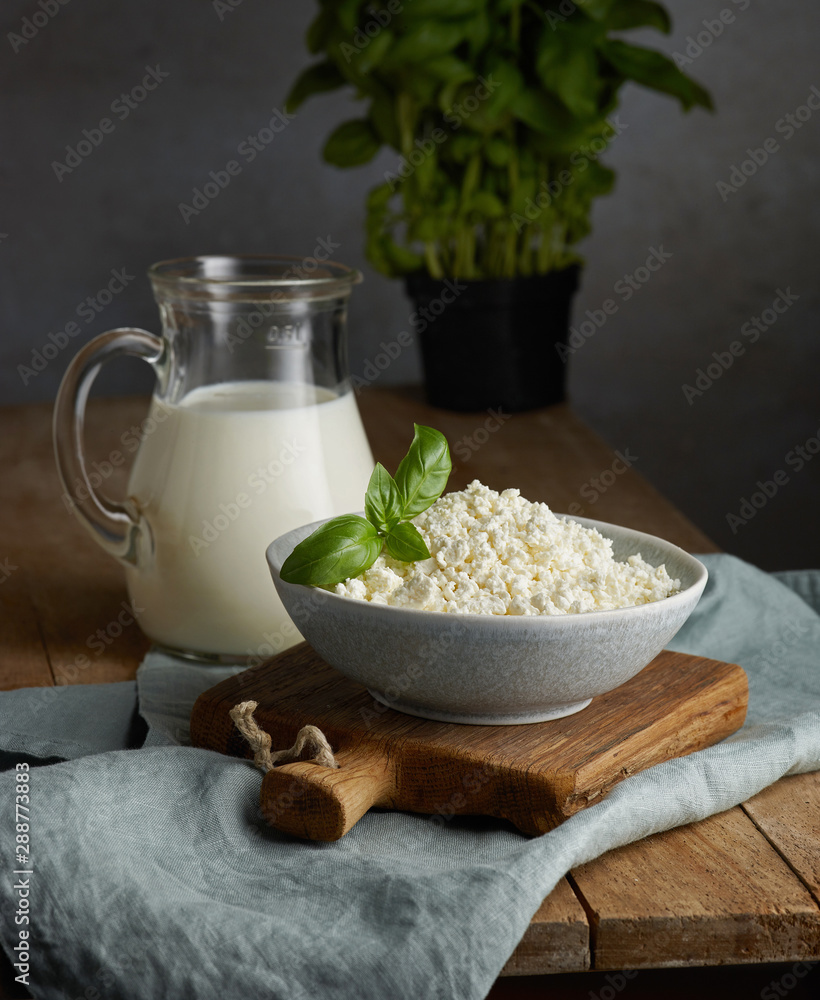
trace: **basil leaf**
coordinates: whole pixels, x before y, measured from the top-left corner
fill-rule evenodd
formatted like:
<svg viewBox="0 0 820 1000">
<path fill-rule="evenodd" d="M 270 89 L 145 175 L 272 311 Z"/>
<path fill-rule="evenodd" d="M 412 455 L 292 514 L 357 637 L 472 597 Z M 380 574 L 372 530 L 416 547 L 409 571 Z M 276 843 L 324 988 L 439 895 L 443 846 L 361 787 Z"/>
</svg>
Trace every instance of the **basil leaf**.
<svg viewBox="0 0 820 1000">
<path fill-rule="evenodd" d="M 541 82 L 550 94 L 556 94 L 567 108 L 576 116 L 585 119 L 595 117 L 598 111 L 599 94 L 601 83 L 598 71 L 598 60 L 594 45 L 596 39 L 594 26 L 590 24 L 591 31 L 580 31 L 576 28 L 553 30 L 545 25 L 538 44 L 536 69 Z"/>
<path fill-rule="evenodd" d="M 288 583 L 318 586 L 332 585 L 358 575 L 370 567 L 382 551 L 383 541 L 372 524 L 358 515 L 345 515 L 331 519 L 295 547 L 283 565 L 279 576 Z"/>
<path fill-rule="evenodd" d="M 352 120 L 339 125 L 331 134 L 325 144 L 323 152 L 324 159 L 332 165 L 342 167 L 361 165 L 371 160 L 379 150 L 381 141 L 366 120 Z"/>
<path fill-rule="evenodd" d="M 437 57 L 451 53 L 463 39 L 466 32 L 462 22 L 450 22 L 430 21 L 410 27 L 396 43 L 391 52 L 391 67 L 412 66 Z"/>
<path fill-rule="evenodd" d="M 673 61 L 658 51 L 634 46 L 618 40 L 610 40 L 599 44 L 599 50 L 605 59 L 624 77 L 637 83 L 677 98 L 686 111 L 697 104 L 709 110 L 713 110 L 712 100 L 708 92 L 693 80 L 681 72 Z"/>
<path fill-rule="evenodd" d="M 294 83 L 286 98 L 286 107 L 289 112 L 295 112 L 300 105 L 309 97 L 316 94 L 330 91 L 342 86 L 347 82 L 336 66 L 327 60 L 309 66 L 301 73 Z"/>
<path fill-rule="evenodd" d="M 438 431 L 427 426 L 414 424 L 415 435 L 407 454 L 399 464 L 394 478 L 403 499 L 402 517 L 410 518 L 426 510 L 442 493 L 449 477 L 452 466 L 446 438 Z"/>
<path fill-rule="evenodd" d="M 403 498 L 393 478 L 381 463 L 377 463 L 371 476 L 365 498 L 365 511 L 368 521 L 380 531 L 389 533 L 399 522 L 402 517 Z"/>
<path fill-rule="evenodd" d="M 432 558 L 429 550 L 423 538 L 416 527 L 408 521 L 403 521 L 395 526 L 393 530 L 387 535 L 385 540 L 388 553 L 395 559 L 406 562 Z"/>
<path fill-rule="evenodd" d="M 606 26 L 611 30 L 625 30 L 645 26 L 652 27 L 666 34 L 670 33 L 672 25 L 669 14 L 662 5 L 652 0 L 622 0 L 606 14 Z"/>
</svg>

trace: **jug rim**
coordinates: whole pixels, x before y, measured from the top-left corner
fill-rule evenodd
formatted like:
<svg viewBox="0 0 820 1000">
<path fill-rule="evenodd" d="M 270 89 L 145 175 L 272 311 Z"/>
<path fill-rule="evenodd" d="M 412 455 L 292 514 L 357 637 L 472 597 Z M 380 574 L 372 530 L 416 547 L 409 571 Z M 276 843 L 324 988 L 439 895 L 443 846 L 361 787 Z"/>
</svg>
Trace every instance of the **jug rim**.
<svg viewBox="0 0 820 1000">
<path fill-rule="evenodd" d="M 299 297 L 321 297 L 346 294 L 352 287 L 363 280 L 361 272 L 353 267 L 319 257 L 266 254 L 220 254 L 185 256 L 158 261 L 150 266 L 147 273 L 153 285 L 168 289 L 173 288 L 184 294 L 224 294 L 234 289 L 238 292 L 265 289 L 290 290 Z"/>
</svg>

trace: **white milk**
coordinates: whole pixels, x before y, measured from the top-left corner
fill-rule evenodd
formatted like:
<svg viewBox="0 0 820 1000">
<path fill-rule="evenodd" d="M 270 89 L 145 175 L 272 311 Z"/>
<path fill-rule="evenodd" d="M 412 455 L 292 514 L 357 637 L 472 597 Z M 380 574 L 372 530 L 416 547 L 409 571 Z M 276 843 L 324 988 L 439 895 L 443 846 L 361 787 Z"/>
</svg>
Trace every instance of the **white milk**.
<svg viewBox="0 0 820 1000">
<path fill-rule="evenodd" d="M 204 386 L 189 393 L 178 406 L 154 401 L 150 414 L 157 427 L 144 435 L 130 478 L 129 493 L 151 526 L 155 549 L 153 555 L 143 546 L 138 567 L 127 572 L 129 590 L 144 631 L 156 641 L 173 648 L 195 652 L 257 657 L 293 644 L 301 639 L 277 597 L 264 556 L 267 545 L 282 533 L 307 522 L 361 509 L 373 462 L 352 392 L 338 397 L 328 390 L 307 385 L 253 381 Z"/>
</svg>

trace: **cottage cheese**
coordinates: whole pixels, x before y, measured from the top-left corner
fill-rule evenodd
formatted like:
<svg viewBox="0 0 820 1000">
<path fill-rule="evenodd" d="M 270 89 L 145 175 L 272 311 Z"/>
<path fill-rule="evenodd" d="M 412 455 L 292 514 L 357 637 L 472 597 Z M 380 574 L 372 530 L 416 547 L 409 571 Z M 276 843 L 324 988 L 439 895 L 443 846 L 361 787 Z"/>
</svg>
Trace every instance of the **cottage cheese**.
<svg viewBox="0 0 820 1000">
<path fill-rule="evenodd" d="M 553 514 L 546 504 L 526 501 L 515 488 L 498 493 L 475 480 L 464 491 L 446 494 L 413 520 L 426 542 L 433 558 L 413 563 L 398 562 L 384 552 L 367 572 L 330 588 L 337 594 L 384 605 L 461 614 L 525 615 L 557 615 L 621 608 L 657 601 L 679 591 L 680 582 L 669 577 L 665 565 L 654 567 L 635 554 L 622 563 L 613 558 L 612 543 L 597 531 Z"/>
</svg>

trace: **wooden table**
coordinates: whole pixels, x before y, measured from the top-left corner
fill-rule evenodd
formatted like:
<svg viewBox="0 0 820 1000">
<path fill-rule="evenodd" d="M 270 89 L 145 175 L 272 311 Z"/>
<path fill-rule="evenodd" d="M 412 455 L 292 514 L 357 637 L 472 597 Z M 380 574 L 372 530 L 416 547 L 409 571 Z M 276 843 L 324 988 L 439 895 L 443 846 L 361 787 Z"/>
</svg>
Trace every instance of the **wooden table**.
<svg viewBox="0 0 820 1000">
<path fill-rule="evenodd" d="M 663 833 L 609 853 L 571 872 L 544 902 L 505 969 L 505 975 L 793 961 L 820 958 L 820 772 L 784 779 L 744 804 L 696 824 Z M 0 409 L 0 675 L 0 688 L 131 680 L 149 644 L 134 624 L 112 637 L 105 628 L 117 618 L 126 595 L 121 567 L 102 553 L 62 503 L 51 448 L 50 405 Z M 459 489 L 476 477 L 497 490 L 515 486 L 529 499 L 546 501 L 553 509 L 615 522 L 663 536 L 692 551 L 715 551 L 715 546 L 651 486 L 624 463 L 565 406 L 509 417 L 492 413 L 464 415 L 429 409 L 414 390 L 371 389 L 361 395 L 360 405 L 376 458 L 392 470 L 410 442 L 413 420 L 440 428 L 450 441 L 455 468 L 448 488 Z M 90 457 L 100 461 L 120 446 L 122 433 L 140 423 L 148 404 L 144 398 L 119 398 L 92 402 L 86 423 Z M 122 469 L 105 484 L 112 497 L 122 494 Z M 103 642 L 88 644 L 100 628 Z"/>
</svg>

